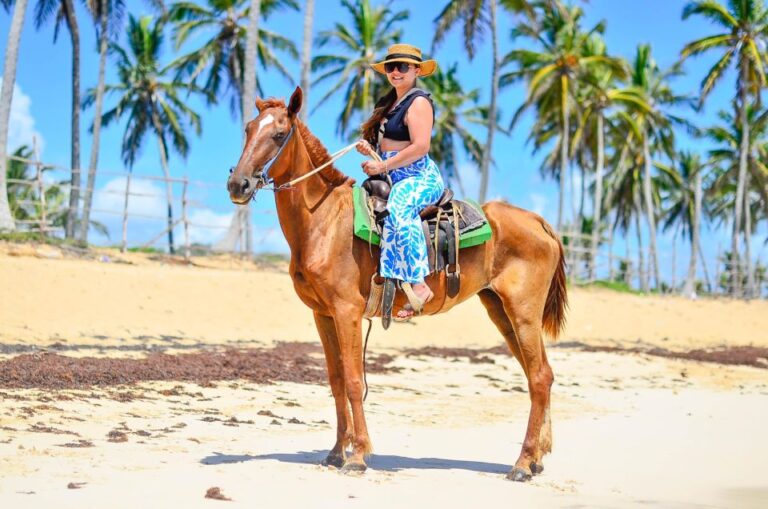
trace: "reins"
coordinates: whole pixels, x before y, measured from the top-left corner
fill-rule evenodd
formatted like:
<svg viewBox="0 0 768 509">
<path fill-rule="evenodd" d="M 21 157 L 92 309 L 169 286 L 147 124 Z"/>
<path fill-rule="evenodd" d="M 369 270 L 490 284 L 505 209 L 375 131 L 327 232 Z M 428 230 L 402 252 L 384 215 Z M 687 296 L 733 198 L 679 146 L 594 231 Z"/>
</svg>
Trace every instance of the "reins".
<svg viewBox="0 0 768 509">
<path fill-rule="evenodd" d="M 275 156 L 269 161 L 265 165 L 260 177 L 265 183 L 273 183 L 272 190 L 275 192 L 288 189 L 305 180 L 331 165 L 351 151 L 355 149 L 357 143 L 351 144 L 332 154 L 329 160 L 306 174 L 274 187 L 274 181 L 270 179 L 268 173 L 271 168 L 277 161 L 293 135 L 296 128 L 295 123 Z M 380 156 L 373 151 L 369 153 L 373 159 L 377 161 L 382 161 Z"/>
</svg>

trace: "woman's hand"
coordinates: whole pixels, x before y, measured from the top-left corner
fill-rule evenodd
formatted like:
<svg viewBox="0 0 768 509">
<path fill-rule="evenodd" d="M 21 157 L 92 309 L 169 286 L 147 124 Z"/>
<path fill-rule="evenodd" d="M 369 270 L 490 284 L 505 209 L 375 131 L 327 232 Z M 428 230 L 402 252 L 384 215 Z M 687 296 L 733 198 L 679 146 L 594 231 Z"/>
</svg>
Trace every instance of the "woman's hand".
<svg viewBox="0 0 768 509">
<path fill-rule="evenodd" d="M 374 151 L 368 141 L 362 139 L 357 142 L 356 147 L 357 151 L 361 154 L 367 156 L 371 155 Z"/>
<path fill-rule="evenodd" d="M 369 160 L 362 163 L 361 166 L 365 175 L 372 176 L 384 173 L 388 170 L 386 161 L 381 161 Z"/>
</svg>

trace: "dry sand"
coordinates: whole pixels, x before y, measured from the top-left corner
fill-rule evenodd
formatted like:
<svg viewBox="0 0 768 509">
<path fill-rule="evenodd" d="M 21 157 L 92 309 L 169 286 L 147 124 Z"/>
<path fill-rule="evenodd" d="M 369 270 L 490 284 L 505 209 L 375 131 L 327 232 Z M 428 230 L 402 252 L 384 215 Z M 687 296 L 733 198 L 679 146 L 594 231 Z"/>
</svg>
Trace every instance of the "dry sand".
<svg viewBox="0 0 768 509">
<path fill-rule="evenodd" d="M 554 450 L 545 460 L 546 470 L 527 485 L 503 480 L 519 451 L 529 407 L 525 381 L 518 365 L 507 355 L 485 354 L 491 362 L 477 363 L 461 358 L 404 355 L 403 349 L 429 345 L 478 348 L 496 347 L 501 342 L 478 302 L 470 301 L 446 315 L 427 318 L 383 332 L 375 326 L 369 349 L 394 354 L 399 373 L 371 374 L 367 416 L 375 450 L 366 475 L 351 478 L 317 465 L 334 441 L 334 409 L 327 386 L 284 382 L 264 386 L 241 380 L 217 382 L 213 388 L 192 383 L 156 382 L 89 390 L 0 389 L 0 507 L 209 507 L 227 503 L 234 507 L 462 507 L 495 504 L 550 507 L 765 507 L 768 497 L 768 438 L 764 430 L 768 415 L 768 370 L 618 353 L 593 353 L 550 345 L 549 354 L 556 376 L 552 402 Z M 151 261 L 146 256 L 99 252 L 95 261 L 74 259 L 54 248 L 0 245 L 0 345 L 5 359 L 33 348 L 66 347 L 64 355 L 141 356 L 152 346 L 172 352 L 225 347 L 271 346 L 277 341 L 318 342 L 309 311 L 296 299 L 288 276 L 278 268 L 265 271 L 232 259 L 198 259 L 193 267 Z M 740 345 L 768 346 L 768 303 L 633 296 L 604 291 L 570 290 L 569 324 L 561 345 L 571 341 L 628 348 L 659 346 L 674 351 Z M 211 487 L 219 487 L 230 502 L 203 498 Z"/>
</svg>

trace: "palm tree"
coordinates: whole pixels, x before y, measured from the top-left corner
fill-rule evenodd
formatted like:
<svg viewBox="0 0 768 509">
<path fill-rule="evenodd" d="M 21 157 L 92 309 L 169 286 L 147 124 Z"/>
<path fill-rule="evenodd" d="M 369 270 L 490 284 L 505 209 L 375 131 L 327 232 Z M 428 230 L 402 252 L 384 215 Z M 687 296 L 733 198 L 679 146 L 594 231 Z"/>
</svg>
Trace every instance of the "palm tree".
<svg viewBox="0 0 768 509">
<path fill-rule="evenodd" d="M 147 16 L 137 19 L 130 15 L 128 30 L 128 49 L 124 48 L 115 43 L 110 43 L 110 51 L 117 56 L 117 71 L 119 83 L 105 85 L 106 94 L 119 94 L 117 105 L 102 115 L 102 122 L 105 127 L 126 115 L 127 123 L 122 144 L 122 157 L 127 166 L 132 167 L 146 135 L 151 132 L 157 139 L 161 164 L 166 181 L 166 191 L 168 206 L 168 235 L 170 252 L 174 253 L 173 233 L 172 190 L 168 165 L 168 141 L 172 144 L 176 151 L 184 158 L 188 152 L 189 146 L 185 131 L 186 126 L 192 126 L 199 135 L 201 127 L 199 116 L 185 104 L 185 100 L 179 97 L 179 93 L 204 93 L 192 84 L 185 84 L 175 81 L 169 81 L 165 78 L 171 71 L 170 66 L 161 67 L 159 59 L 163 38 L 163 20 L 153 22 L 152 17 Z M 95 101 L 95 90 L 89 90 L 84 104 L 89 105 Z"/>
<path fill-rule="evenodd" d="M 620 73 L 613 69 L 596 68 L 585 74 L 583 85 L 580 90 L 583 95 L 580 101 L 583 109 L 574 138 L 573 145 L 578 147 L 586 131 L 586 145 L 594 154 L 593 158 L 595 166 L 593 209 L 589 262 L 589 279 L 594 280 L 596 273 L 596 263 L 602 225 L 603 181 L 605 154 L 605 131 L 606 113 L 615 107 L 628 108 L 647 109 L 647 105 L 641 92 L 635 88 L 620 86 L 620 80 L 627 78 L 628 72 L 625 68 Z M 605 44 L 600 38 L 593 38 L 587 46 L 589 54 L 606 54 Z"/>
<path fill-rule="evenodd" d="M 99 42 L 99 65 L 95 101 L 94 121 L 92 131 L 93 135 L 89 162 L 87 183 L 83 195 L 83 210 L 80 225 L 79 240 L 83 243 L 87 243 L 93 192 L 95 182 L 100 144 L 101 120 L 105 82 L 105 77 L 108 46 L 111 34 L 117 33 L 122 22 L 125 6 L 124 0 L 87 0 L 87 6 L 93 17 L 97 27 L 96 31 Z"/>
<path fill-rule="evenodd" d="M 201 76 L 205 74 L 205 81 L 200 87 L 209 93 L 209 103 L 218 102 L 219 98 L 229 96 L 232 114 L 242 114 L 243 121 L 251 118 L 251 114 L 245 115 L 247 109 L 253 110 L 253 96 L 248 100 L 244 94 L 250 89 L 262 91 L 255 77 L 255 68 L 247 72 L 246 67 L 258 60 L 263 69 L 274 68 L 287 79 L 291 79 L 290 73 L 274 50 L 285 52 L 292 58 L 298 58 L 298 53 L 294 44 L 290 39 L 259 26 L 258 21 L 285 7 L 298 10 L 297 0 L 206 0 L 205 6 L 190 2 L 176 2 L 169 7 L 167 16 L 174 24 L 174 40 L 177 51 L 192 35 L 209 37 L 199 48 L 176 59 L 171 65 L 177 69 L 177 78 L 182 78 L 197 86 Z M 247 56 L 249 34 L 255 35 L 250 40 L 257 43 L 253 59 Z M 256 30 L 250 30 L 256 18 Z M 255 80 L 247 85 L 246 80 Z"/>
<path fill-rule="evenodd" d="M 491 36 L 492 52 L 490 98 L 488 118 L 495 120 L 488 124 L 487 136 L 480 163 L 481 180 L 478 198 L 480 202 L 485 201 L 488 186 L 490 165 L 493 159 L 492 154 L 492 149 L 498 115 L 497 100 L 499 88 L 499 74 L 501 65 L 498 55 L 497 8 L 497 0 L 449 0 L 435 20 L 436 30 L 433 40 L 432 51 L 434 52 L 449 30 L 457 23 L 461 23 L 463 29 L 464 47 L 471 61 L 476 53 L 478 45 L 484 37 L 485 30 L 490 30 Z M 535 18 L 534 2 L 526 0 L 500 0 L 501 6 L 514 13 L 525 13 L 531 21 Z"/>
<path fill-rule="evenodd" d="M 703 104 L 707 96 L 733 63 L 737 69 L 736 96 L 735 107 L 744 133 L 739 150 L 739 167 L 735 201 L 731 251 L 733 272 L 732 285 L 735 296 L 740 294 L 741 278 L 739 271 L 738 237 L 741 230 L 747 176 L 749 145 L 749 125 L 747 119 L 747 111 L 750 99 L 760 100 L 760 90 L 767 84 L 764 69 L 766 61 L 765 48 L 768 41 L 768 13 L 763 0 L 730 0 L 727 7 L 715 0 L 690 1 L 685 7 L 682 14 L 683 20 L 695 15 L 706 17 L 716 24 L 723 32 L 699 39 L 688 44 L 683 49 L 681 55 L 683 59 L 698 55 L 712 50 L 720 52 L 721 56 L 702 81 L 699 101 Z"/>
<path fill-rule="evenodd" d="M 400 40 L 403 32 L 395 26 L 410 17 L 407 10 L 393 11 L 389 9 L 388 5 L 372 8 L 369 0 L 342 0 L 342 5 L 351 18 L 351 22 L 337 22 L 333 29 L 321 31 L 317 36 L 316 44 L 321 47 L 331 44 L 339 47 L 331 54 L 319 55 L 312 58 L 312 71 L 323 71 L 314 81 L 313 86 L 335 77 L 337 80 L 315 106 L 313 112 L 340 90 L 345 89 L 344 105 L 337 121 L 337 133 L 343 136 L 347 136 L 350 123 L 356 113 L 368 114 L 372 108 L 376 98 L 383 96 L 388 85 L 376 76 L 376 72 L 369 65 L 379 55 L 385 52 L 388 46 Z"/>
<path fill-rule="evenodd" d="M 7 147 L 11 104 L 15 82 L 18 52 L 27 4 L 27 0 L 16 0 L 9 30 L 4 62 L 2 85 L 0 92 L 0 148 L 1 152 L 0 157 L 0 231 L 12 231 L 16 228 L 8 205 L 6 176 L 7 168 L 7 161 L 5 156 Z M 15 0 L 0 0 L 0 4 L 8 11 Z"/>
<path fill-rule="evenodd" d="M 530 40 L 540 47 L 538 51 L 534 49 L 514 49 L 504 57 L 501 66 L 514 65 L 514 69 L 501 76 L 499 84 L 502 88 L 528 77 L 528 92 L 526 100 L 513 116 L 511 126 L 515 125 L 523 112 L 532 107 L 536 107 L 539 125 L 549 124 L 556 114 L 557 122 L 559 158 L 559 171 L 558 176 L 560 187 L 557 227 L 562 229 L 566 178 L 569 159 L 568 149 L 570 144 L 571 124 L 578 86 L 590 68 L 605 68 L 617 73 L 623 72 L 622 60 L 602 54 L 590 54 L 586 51 L 591 39 L 604 31 L 604 23 L 600 22 L 587 32 L 582 31 L 580 23 L 584 11 L 577 7 L 564 7 L 557 2 L 553 4 L 545 2 L 542 7 L 544 14 L 541 20 L 540 31 L 526 23 L 518 24 L 512 31 L 513 38 L 522 37 Z"/>
<path fill-rule="evenodd" d="M 653 198 L 652 179 L 653 156 L 664 152 L 671 160 L 674 156 L 674 138 L 673 125 L 691 127 L 684 119 L 670 112 L 671 108 L 692 105 L 690 100 L 687 96 L 675 94 L 668 81 L 682 74 L 682 69 L 679 63 L 665 70 L 661 70 L 652 58 L 650 45 L 643 44 L 638 46 L 632 66 L 631 84 L 641 92 L 644 98 L 644 105 L 632 109 L 631 115 L 641 136 L 644 166 L 643 181 L 643 198 L 649 231 L 649 272 L 653 274 L 656 288 L 660 286 L 660 276 L 656 244 L 656 224 L 657 218 L 655 202 Z"/>
<path fill-rule="evenodd" d="M 425 86 L 429 91 L 434 102 L 437 116 L 435 120 L 435 131 L 431 144 L 430 155 L 439 166 L 447 185 L 452 181 L 458 185 L 462 196 L 466 196 L 458 169 L 458 145 L 462 146 L 464 152 L 474 164 L 479 164 L 482 158 L 483 148 L 481 144 L 467 128 L 465 122 L 486 125 L 488 109 L 477 106 L 479 95 L 478 88 L 465 93 L 457 79 L 458 67 L 454 62 L 446 71 L 440 68 L 432 75 L 424 79 Z"/>
<path fill-rule="evenodd" d="M 703 176 L 706 166 L 701 160 L 700 155 L 685 151 L 678 154 L 674 165 L 656 164 L 661 172 L 659 176 L 662 199 L 662 203 L 667 204 L 661 215 L 663 232 L 673 228 L 680 231 L 690 242 L 690 256 L 687 277 L 681 293 L 689 297 L 695 296 L 695 283 L 697 254 L 700 250 L 700 230 L 702 203 L 702 184 Z"/>
<path fill-rule="evenodd" d="M 71 171 L 69 207 L 65 229 L 66 238 L 74 238 L 75 228 L 77 221 L 81 176 L 80 150 L 80 35 L 73 0 L 38 0 L 35 9 L 35 25 L 38 30 L 53 16 L 55 16 L 54 37 L 54 42 L 56 41 L 61 23 L 65 23 L 70 34 L 72 47 L 72 94 L 71 117 Z"/>
<path fill-rule="evenodd" d="M 752 203 L 759 204 L 760 200 L 749 200 L 751 184 L 755 184 L 754 194 L 761 197 L 765 190 L 758 179 L 749 179 L 749 175 L 761 175 L 765 170 L 766 153 L 763 140 L 768 136 L 768 110 L 759 110 L 756 106 L 748 105 L 744 112 L 748 126 L 745 133 L 741 117 L 742 113 L 738 111 L 738 116 L 724 111 L 719 112 L 720 124 L 704 130 L 704 134 L 716 147 L 709 152 L 712 163 L 718 165 L 718 169 L 709 189 L 708 193 L 713 215 L 722 219 L 729 219 L 735 221 L 735 203 L 738 199 L 738 184 L 741 173 L 741 151 L 743 146 L 747 145 L 747 177 L 742 210 L 747 216 L 759 217 L 758 210 L 752 211 L 746 209 L 752 207 Z M 746 232 L 752 228 L 752 221 L 745 221 L 744 226 L 747 273 L 746 278 L 751 284 L 754 280 L 754 274 L 751 269 L 751 233 Z M 731 270 L 738 272 L 743 264 L 739 262 L 740 256 L 735 262 L 732 258 L 730 265 Z M 739 273 L 738 280 L 731 279 L 731 285 L 738 284 L 740 288 L 743 275 Z M 743 139 L 747 136 L 750 138 L 745 143 Z"/>
<path fill-rule="evenodd" d="M 310 81 L 312 38 L 312 31 L 314 12 L 314 0 L 306 0 L 305 7 L 303 33 L 303 45 L 301 57 L 301 73 L 300 82 L 303 93 L 303 103 L 308 106 L 309 104 Z M 303 107 L 300 112 L 300 117 L 303 122 L 307 124 L 309 113 L 309 107 Z"/>
</svg>

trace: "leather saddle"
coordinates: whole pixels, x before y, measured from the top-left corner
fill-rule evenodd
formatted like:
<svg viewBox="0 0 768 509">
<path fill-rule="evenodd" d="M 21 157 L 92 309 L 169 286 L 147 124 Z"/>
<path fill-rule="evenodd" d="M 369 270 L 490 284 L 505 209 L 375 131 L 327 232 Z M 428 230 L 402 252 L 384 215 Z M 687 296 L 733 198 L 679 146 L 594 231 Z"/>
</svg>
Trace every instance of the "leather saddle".
<svg viewBox="0 0 768 509">
<path fill-rule="evenodd" d="M 425 238 L 427 245 L 430 273 L 445 271 L 447 280 L 446 291 L 448 297 L 455 297 L 460 291 L 460 269 L 458 261 L 460 222 L 464 203 L 454 199 L 454 192 L 447 188 L 441 196 L 438 202 L 423 209 L 420 213 Z M 374 218 L 379 234 L 383 229 L 383 223 L 389 213 L 386 207 L 392 184 L 390 177 L 385 174 L 371 177 L 363 182 L 362 187 L 368 194 L 368 204 Z"/>
</svg>

